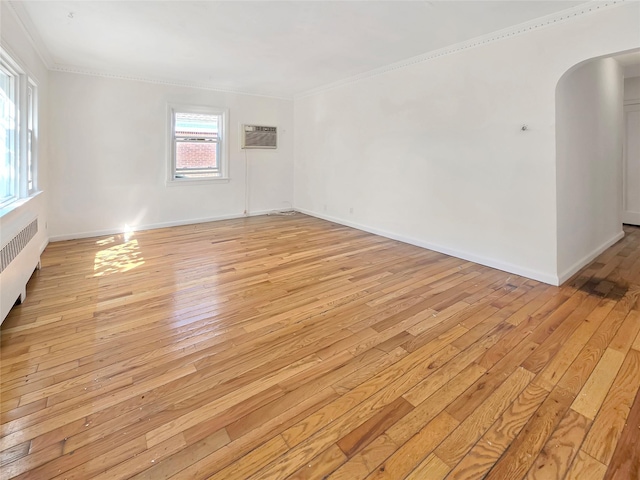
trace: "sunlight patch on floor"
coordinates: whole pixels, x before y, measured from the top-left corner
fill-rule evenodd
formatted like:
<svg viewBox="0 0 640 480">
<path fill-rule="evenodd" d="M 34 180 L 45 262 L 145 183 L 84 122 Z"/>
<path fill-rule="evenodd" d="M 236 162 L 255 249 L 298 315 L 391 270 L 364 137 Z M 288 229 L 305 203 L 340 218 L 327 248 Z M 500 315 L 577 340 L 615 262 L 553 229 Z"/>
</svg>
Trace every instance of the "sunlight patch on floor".
<svg viewBox="0 0 640 480">
<path fill-rule="evenodd" d="M 144 259 L 140 250 L 137 239 L 128 239 L 126 235 L 126 243 L 111 246 L 96 253 L 94 261 L 94 277 L 104 276 L 109 274 L 126 272 L 144 264 Z M 111 237 L 102 241 L 106 244 L 113 243 L 107 240 L 116 241 Z"/>
</svg>

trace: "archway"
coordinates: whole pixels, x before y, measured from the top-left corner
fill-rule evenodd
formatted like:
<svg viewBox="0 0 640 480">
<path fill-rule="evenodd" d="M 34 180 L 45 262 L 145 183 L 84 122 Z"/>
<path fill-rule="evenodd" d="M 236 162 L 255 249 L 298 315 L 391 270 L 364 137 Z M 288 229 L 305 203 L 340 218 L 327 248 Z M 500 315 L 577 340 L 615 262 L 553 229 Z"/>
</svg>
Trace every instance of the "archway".
<svg viewBox="0 0 640 480">
<path fill-rule="evenodd" d="M 586 60 L 569 69 L 559 80 L 556 89 L 556 188 L 557 210 L 557 256 L 559 283 L 563 283 L 577 271 L 623 237 L 622 222 L 622 184 L 624 82 L 624 68 L 615 58 L 628 52 L 620 52 L 615 54 Z"/>
</svg>

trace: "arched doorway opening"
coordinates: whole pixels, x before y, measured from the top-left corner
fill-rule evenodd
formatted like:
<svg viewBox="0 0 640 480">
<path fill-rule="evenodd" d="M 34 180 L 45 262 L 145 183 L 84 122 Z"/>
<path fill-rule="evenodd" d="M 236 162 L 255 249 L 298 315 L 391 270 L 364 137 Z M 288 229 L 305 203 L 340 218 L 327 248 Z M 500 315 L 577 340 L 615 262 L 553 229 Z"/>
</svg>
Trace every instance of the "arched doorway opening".
<svg viewBox="0 0 640 480">
<path fill-rule="evenodd" d="M 556 148 L 557 250 L 558 272 L 560 283 L 564 282 L 582 267 L 623 237 L 623 206 L 629 203 L 623 196 L 625 181 L 635 188 L 636 183 L 640 189 L 640 180 L 629 182 L 625 175 L 629 173 L 635 174 L 635 170 L 628 172 L 623 162 L 625 152 L 625 72 L 634 72 L 636 60 L 640 66 L 640 49 L 591 59 L 580 63 L 568 70 L 558 81 L 556 89 Z M 637 173 L 640 177 L 640 164 Z M 635 201 L 634 193 L 630 198 Z"/>
</svg>

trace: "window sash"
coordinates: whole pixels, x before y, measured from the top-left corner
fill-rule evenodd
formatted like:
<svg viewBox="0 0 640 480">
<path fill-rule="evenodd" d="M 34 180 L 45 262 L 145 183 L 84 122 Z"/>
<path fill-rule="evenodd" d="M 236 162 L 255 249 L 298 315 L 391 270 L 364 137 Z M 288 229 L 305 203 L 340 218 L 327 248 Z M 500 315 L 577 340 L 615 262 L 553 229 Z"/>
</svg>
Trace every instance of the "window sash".
<svg viewBox="0 0 640 480">
<path fill-rule="evenodd" d="M 219 143 L 219 139 L 216 137 L 201 137 L 189 135 L 182 136 L 176 135 L 174 137 L 174 141 L 181 142 L 203 143 L 205 142 L 209 143 L 212 142 Z"/>
</svg>

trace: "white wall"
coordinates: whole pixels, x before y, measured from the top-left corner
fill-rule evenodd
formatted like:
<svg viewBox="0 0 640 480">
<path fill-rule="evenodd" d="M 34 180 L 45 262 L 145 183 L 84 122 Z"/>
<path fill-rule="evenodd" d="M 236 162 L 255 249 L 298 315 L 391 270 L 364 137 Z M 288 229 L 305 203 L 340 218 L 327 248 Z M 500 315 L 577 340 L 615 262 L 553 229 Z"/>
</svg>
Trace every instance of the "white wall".
<svg viewBox="0 0 640 480">
<path fill-rule="evenodd" d="M 125 225 L 134 228 L 143 228 L 243 215 L 245 201 L 245 151 L 240 149 L 239 135 L 241 122 L 279 126 L 279 149 L 246 151 L 250 167 L 249 214 L 291 208 L 293 185 L 293 141 L 292 128 L 293 102 L 286 100 L 67 73 L 50 72 L 50 86 L 52 95 L 50 112 L 51 134 L 51 160 L 50 233 L 53 240 L 122 231 Z M 167 166 L 167 103 L 210 106 L 230 108 L 230 182 L 205 185 L 166 186 Z"/>
<path fill-rule="evenodd" d="M 623 166 L 622 170 L 623 180 L 623 197 L 622 218 L 623 222 L 634 225 L 640 225 L 640 105 L 640 77 L 632 77 L 624 79 L 624 131 Z M 631 68 L 625 68 L 625 74 Z"/>
<path fill-rule="evenodd" d="M 25 286 L 39 260 L 39 256 L 48 243 L 47 220 L 48 182 L 47 183 L 49 161 L 47 145 L 49 134 L 46 121 L 49 96 L 48 85 L 48 70 L 30 43 L 24 31 L 20 26 L 7 2 L 0 2 L 0 39 L 2 46 L 30 77 L 36 81 L 38 90 L 38 107 L 40 120 L 38 127 L 38 166 L 37 170 L 38 186 L 42 193 L 26 201 L 22 201 L 19 206 L 12 206 L 0 213 L 0 247 L 4 245 L 34 219 L 38 217 L 38 233 L 0 275 L 0 324 L 19 296 L 23 294 Z"/>
<path fill-rule="evenodd" d="M 640 102 L 640 77 L 633 77 L 629 78 L 624 78 L 624 101 L 626 102 L 635 100 Z"/>
<path fill-rule="evenodd" d="M 295 206 L 302 211 L 551 283 L 558 283 L 556 204 L 555 91 L 559 78 L 574 65 L 586 59 L 638 47 L 638 3 L 631 3 L 575 17 L 569 20 L 483 45 L 393 70 L 295 100 Z M 519 130 L 526 123 L 528 131 Z"/>
<path fill-rule="evenodd" d="M 605 58 L 586 62 L 566 74 L 558 83 L 556 99 L 557 129 L 558 247 L 558 270 L 562 280 L 567 279 L 581 267 L 623 236 L 621 210 L 622 190 L 623 78 L 622 69 L 614 58 Z"/>
</svg>

